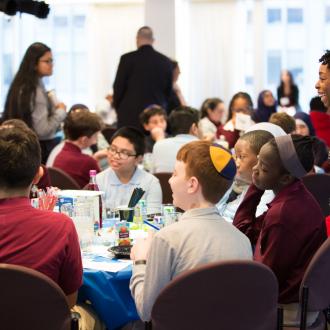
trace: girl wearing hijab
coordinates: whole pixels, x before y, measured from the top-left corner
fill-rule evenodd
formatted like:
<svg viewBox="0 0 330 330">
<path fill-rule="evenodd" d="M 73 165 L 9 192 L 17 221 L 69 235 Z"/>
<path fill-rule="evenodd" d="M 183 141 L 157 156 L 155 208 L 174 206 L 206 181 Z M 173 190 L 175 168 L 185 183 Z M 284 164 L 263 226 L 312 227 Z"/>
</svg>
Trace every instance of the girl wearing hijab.
<svg viewBox="0 0 330 330">
<path fill-rule="evenodd" d="M 272 114 L 276 112 L 276 101 L 271 91 L 269 90 L 264 90 L 259 94 L 258 99 L 257 109 L 253 112 L 252 117 L 253 121 L 257 123 L 262 122 L 268 122 L 269 119 Z"/>
</svg>

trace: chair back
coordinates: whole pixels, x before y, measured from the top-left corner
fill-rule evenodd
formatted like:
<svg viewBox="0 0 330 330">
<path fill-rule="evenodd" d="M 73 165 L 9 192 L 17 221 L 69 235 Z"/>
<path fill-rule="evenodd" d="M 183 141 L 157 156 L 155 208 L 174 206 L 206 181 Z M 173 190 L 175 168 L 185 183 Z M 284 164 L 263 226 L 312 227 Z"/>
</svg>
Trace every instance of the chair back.
<svg viewBox="0 0 330 330">
<path fill-rule="evenodd" d="M 302 283 L 300 290 L 300 295 L 302 296 L 303 287 L 308 287 L 308 300 L 307 311 L 321 311 L 325 309 L 330 306 L 330 238 L 327 239 L 321 246 L 315 254 L 306 270 L 305 274 L 303 278 Z"/>
<path fill-rule="evenodd" d="M 67 173 L 60 169 L 55 167 L 47 167 L 50 178 L 52 186 L 58 187 L 60 189 L 68 189 L 79 190 L 80 188 L 79 184 L 69 175 Z"/>
<path fill-rule="evenodd" d="M 172 175 L 172 173 L 162 172 L 158 173 L 154 173 L 153 175 L 158 178 L 161 186 L 163 199 L 163 204 L 171 204 L 173 203 L 172 192 L 170 185 L 168 181 Z"/>
<path fill-rule="evenodd" d="M 230 329 L 241 330 L 275 330 L 277 326 L 277 313 L 278 285 L 276 277 L 268 267 L 260 263 L 249 261 L 225 261 L 206 265 L 189 271 L 175 278 L 159 295 L 153 307 L 151 317 L 153 330 L 192 330 L 209 329 L 226 330 Z"/>
<path fill-rule="evenodd" d="M 46 330 L 66 330 L 70 329 L 71 317 L 70 311 L 64 294 L 59 286 L 48 277 L 34 270 L 21 266 L 5 264 L 0 264 L 0 291 L 1 293 L 0 306 L 1 313 L 0 318 L 1 329 L 12 330 L 21 329 Z"/>
<path fill-rule="evenodd" d="M 308 189 L 317 201 L 319 204 L 321 208 L 324 215 L 325 216 L 330 215 L 330 207 L 329 203 L 330 191 L 330 175 L 328 174 L 310 174 L 303 177 L 302 180 L 307 189 Z"/>
</svg>

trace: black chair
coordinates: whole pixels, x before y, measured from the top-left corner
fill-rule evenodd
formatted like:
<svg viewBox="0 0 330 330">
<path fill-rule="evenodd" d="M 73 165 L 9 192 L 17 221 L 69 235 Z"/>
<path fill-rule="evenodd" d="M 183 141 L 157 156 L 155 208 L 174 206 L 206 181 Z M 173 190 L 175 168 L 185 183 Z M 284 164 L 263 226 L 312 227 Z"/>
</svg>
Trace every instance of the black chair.
<svg viewBox="0 0 330 330">
<path fill-rule="evenodd" d="M 72 177 L 62 170 L 58 168 L 54 167 L 48 167 L 47 169 L 49 174 L 52 186 L 58 187 L 60 189 L 70 189 L 77 190 L 81 189 L 79 185 Z"/>
<path fill-rule="evenodd" d="M 72 318 L 65 295 L 59 286 L 49 278 L 40 272 L 21 266 L 5 264 L 0 264 L 0 290 L 1 294 L 0 305 L 0 319 L 1 329 L 12 330 L 22 329 L 45 330 L 78 330 L 78 318 Z"/>
<path fill-rule="evenodd" d="M 330 215 L 330 174 L 310 174 L 303 177 L 302 180 L 304 184 L 318 202 L 323 212 L 324 216 Z"/>
<path fill-rule="evenodd" d="M 229 330 L 270 330 L 281 329 L 281 325 L 278 321 L 278 309 L 277 305 L 278 297 L 278 282 L 272 271 L 266 266 L 258 262 L 236 260 L 238 261 L 226 261 L 209 264 L 189 271 L 177 277 L 166 286 L 159 295 L 152 309 L 151 316 L 151 323 L 146 326 L 155 330 L 199 330 L 206 329 Z"/>
<path fill-rule="evenodd" d="M 330 250 L 330 238 L 328 238 L 318 250 L 312 259 L 304 275 L 300 288 L 300 299 L 301 317 L 300 326 L 296 327 L 284 327 L 285 330 L 323 330 L 327 329 L 326 313 L 327 309 L 330 305 Z M 316 320 L 309 328 L 306 324 L 307 316 L 307 312 L 319 312 L 318 318 Z"/>
<path fill-rule="evenodd" d="M 172 175 L 172 173 L 162 172 L 158 173 L 154 173 L 153 175 L 158 178 L 161 186 L 163 199 L 163 204 L 171 204 L 173 203 L 172 192 L 170 185 L 168 181 Z"/>
</svg>

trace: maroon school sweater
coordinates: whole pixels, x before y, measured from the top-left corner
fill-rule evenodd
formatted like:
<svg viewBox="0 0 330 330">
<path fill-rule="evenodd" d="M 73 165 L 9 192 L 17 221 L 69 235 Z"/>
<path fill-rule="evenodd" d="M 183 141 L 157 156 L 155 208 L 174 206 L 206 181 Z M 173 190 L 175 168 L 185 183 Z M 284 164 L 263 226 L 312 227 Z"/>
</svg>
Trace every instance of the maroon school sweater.
<svg viewBox="0 0 330 330">
<path fill-rule="evenodd" d="M 277 277 L 279 284 L 279 302 L 285 304 L 299 301 L 299 288 L 305 271 L 311 259 L 317 250 L 326 238 L 325 222 L 319 205 L 300 180 L 296 181 L 282 189 L 268 205 L 268 211 L 258 217 L 255 217 L 255 211 L 263 192 L 251 184 L 245 196 L 236 213 L 233 224 L 250 238 L 251 243 L 255 246 L 254 259 L 270 267 Z"/>
</svg>

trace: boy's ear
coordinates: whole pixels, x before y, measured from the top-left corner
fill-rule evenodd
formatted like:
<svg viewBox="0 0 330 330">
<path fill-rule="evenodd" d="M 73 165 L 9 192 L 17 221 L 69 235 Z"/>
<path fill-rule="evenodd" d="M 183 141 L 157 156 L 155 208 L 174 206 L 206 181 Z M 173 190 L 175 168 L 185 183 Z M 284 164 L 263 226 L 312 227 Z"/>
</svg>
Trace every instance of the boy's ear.
<svg viewBox="0 0 330 330">
<path fill-rule="evenodd" d="M 187 187 L 187 192 L 192 194 L 196 192 L 198 190 L 199 186 L 199 182 L 197 178 L 193 176 L 192 178 L 191 176 L 187 182 L 188 188 Z"/>
<path fill-rule="evenodd" d="M 195 124 L 197 123 L 193 123 L 190 128 L 189 133 L 189 134 L 193 135 L 197 137 L 199 137 L 199 130 L 197 125 Z"/>
<path fill-rule="evenodd" d="M 84 145 L 85 145 L 88 138 L 87 136 L 80 136 L 77 141 L 81 144 Z"/>
<path fill-rule="evenodd" d="M 39 182 L 41 178 L 44 174 L 44 170 L 42 166 L 39 166 L 39 167 L 36 174 L 35 175 L 33 179 L 32 184 L 37 184 Z"/>
</svg>

